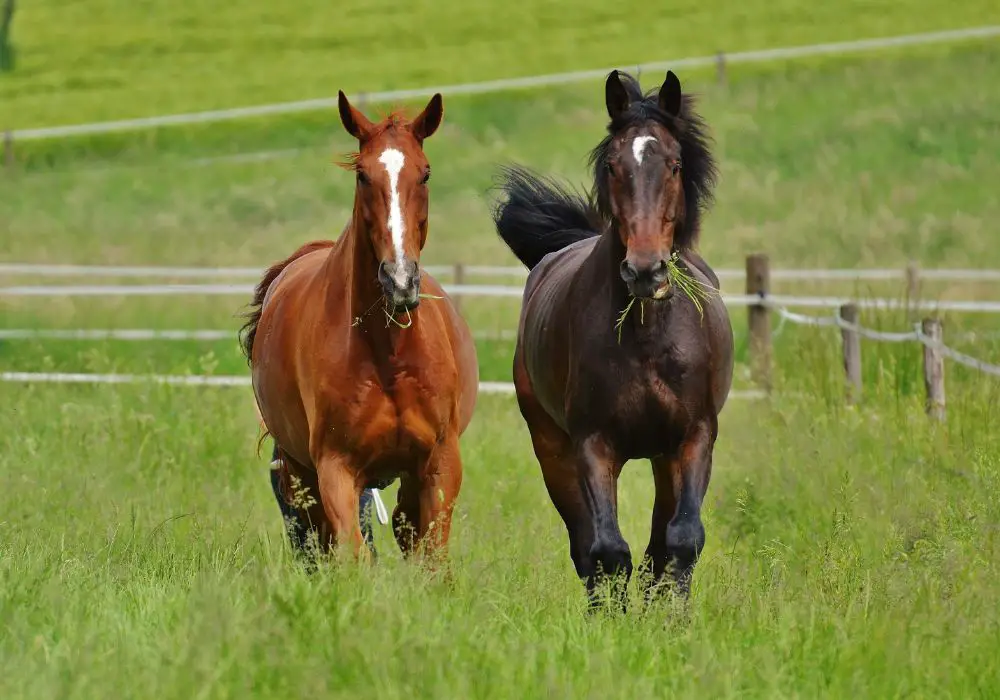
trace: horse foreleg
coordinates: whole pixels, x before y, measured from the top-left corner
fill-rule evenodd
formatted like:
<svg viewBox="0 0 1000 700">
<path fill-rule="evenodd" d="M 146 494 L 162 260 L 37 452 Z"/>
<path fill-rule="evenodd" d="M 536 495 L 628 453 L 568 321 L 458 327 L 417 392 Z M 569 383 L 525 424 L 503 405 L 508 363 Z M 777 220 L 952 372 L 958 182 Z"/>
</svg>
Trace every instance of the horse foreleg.
<svg viewBox="0 0 1000 700">
<path fill-rule="evenodd" d="M 454 431 L 435 447 L 420 475 L 419 500 L 419 521 L 416 534 L 418 547 L 426 553 L 436 556 L 446 556 L 449 539 L 453 510 L 461 487 L 463 475 L 457 431 Z"/>
<path fill-rule="evenodd" d="M 643 569 L 646 575 L 646 596 L 649 601 L 660 591 L 660 584 L 667 566 L 667 529 L 677 510 L 677 495 L 680 491 L 679 484 L 675 485 L 675 478 L 679 481 L 680 473 L 679 456 L 675 453 L 660 455 L 651 459 L 655 491 L 655 497 L 652 514 L 650 536 L 643 562 Z"/>
<path fill-rule="evenodd" d="M 356 475 L 345 457 L 336 453 L 324 454 L 317 462 L 316 467 L 321 504 L 327 520 L 325 527 L 321 527 L 321 543 L 329 549 L 347 548 L 355 557 L 361 556 L 362 550 L 367 552 L 362 535 L 358 509 L 360 490 Z"/>
<path fill-rule="evenodd" d="M 665 574 L 670 576 L 678 592 L 684 596 L 688 596 L 694 567 L 705 543 L 705 533 L 700 514 L 703 501 L 710 479 L 715 432 L 714 426 L 707 420 L 695 424 L 685 437 L 676 456 L 661 456 L 652 460 L 656 492 L 649 543 L 646 554 L 652 579 L 648 593 L 652 593 Z"/>
<path fill-rule="evenodd" d="M 623 607 L 625 602 L 624 593 L 633 568 L 630 550 L 620 531 L 617 514 L 617 481 L 622 465 L 605 439 L 595 434 L 584 439 L 579 447 L 579 481 L 585 504 L 592 524 L 593 538 L 589 553 L 590 571 L 588 577 L 588 590 L 593 605 L 597 587 L 609 576 L 620 586 L 618 593 Z"/>
</svg>

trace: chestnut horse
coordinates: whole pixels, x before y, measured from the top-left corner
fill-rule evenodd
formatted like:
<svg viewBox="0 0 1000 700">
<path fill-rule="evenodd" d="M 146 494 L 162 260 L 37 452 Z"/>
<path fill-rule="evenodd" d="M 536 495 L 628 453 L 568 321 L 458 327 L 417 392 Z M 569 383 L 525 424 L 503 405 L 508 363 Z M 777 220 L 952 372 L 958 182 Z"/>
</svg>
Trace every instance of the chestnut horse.
<svg viewBox="0 0 1000 700">
<path fill-rule="evenodd" d="M 478 392 L 478 364 L 470 330 L 436 280 L 419 269 L 419 256 L 427 241 L 430 167 L 422 146 L 438 127 L 443 115 L 441 95 L 436 95 L 412 122 L 395 112 L 376 125 L 354 108 L 340 91 L 339 110 L 343 126 L 360 144 L 346 165 L 357 175 L 352 217 L 338 241 L 313 241 L 270 268 L 256 288 L 249 320 L 244 327 L 243 348 L 251 367 L 254 393 L 266 428 L 276 442 L 287 481 L 298 484 L 292 499 L 300 518 L 316 531 L 323 549 L 346 546 L 359 556 L 363 543 L 358 514 L 359 496 L 366 486 L 384 487 L 399 477 L 400 485 L 392 522 L 396 540 L 404 554 L 418 547 L 441 553 L 448 547 L 452 510 L 463 479 L 458 439 L 471 420 Z"/>
<path fill-rule="evenodd" d="M 719 416 L 729 392 L 733 370 L 733 336 L 727 310 L 717 291 L 719 280 L 695 250 L 703 210 L 711 197 L 716 174 L 703 123 L 672 71 L 659 89 L 645 96 L 633 77 L 614 71 L 606 78 L 606 105 L 610 118 L 607 136 L 591 154 L 595 179 L 592 195 L 586 199 L 517 167 L 505 169 L 500 187 L 508 196 L 493 212 L 498 235 L 531 271 L 524 291 L 513 368 L 516 393 L 549 494 L 568 530 L 571 560 L 595 604 L 595 586 L 602 578 L 621 574 L 616 582 L 626 584 L 632 572 L 632 556 L 618 526 L 617 480 L 627 459 L 650 458 L 656 490 L 645 565 L 651 575 L 648 595 L 672 581 L 686 597 L 693 568 L 706 540 L 700 512 L 710 477 Z M 701 309 L 671 282 L 671 263 L 712 292 Z M 630 301 L 635 304 L 618 323 Z"/>
</svg>

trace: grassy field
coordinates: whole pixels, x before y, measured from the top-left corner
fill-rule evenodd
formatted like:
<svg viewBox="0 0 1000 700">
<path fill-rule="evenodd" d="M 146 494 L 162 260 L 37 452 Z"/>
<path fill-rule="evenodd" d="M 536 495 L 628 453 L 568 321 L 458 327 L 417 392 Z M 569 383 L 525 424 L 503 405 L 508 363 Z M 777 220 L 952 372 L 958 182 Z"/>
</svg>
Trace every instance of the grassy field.
<svg viewBox="0 0 1000 700">
<path fill-rule="evenodd" d="M 903 265 L 910 257 L 927 266 L 1000 265 L 991 223 L 1000 217 L 1000 202 L 986 183 L 1000 179 L 993 153 L 1000 152 L 1000 92 L 985 87 L 1000 84 L 1000 48 L 993 42 L 940 51 L 852 60 L 818 66 L 794 63 L 763 72 L 735 72 L 728 90 L 682 75 L 688 88 L 703 93 L 703 109 L 715 135 L 722 171 L 717 203 L 706 224 L 701 248 L 714 266 L 741 267 L 746 253 L 766 249 L 776 263 L 822 267 Z M 350 211 L 352 178 L 330 162 L 353 146 L 334 115 L 323 114 L 269 125 L 231 125 L 161 134 L 154 151 L 139 139 L 120 160 L 92 163 L 75 151 L 35 153 L 39 160 L 5 182 L 0 214 L 6 241 L 2 258 L 57 262 L 261 265 L 308 238 L 338 236 Z M 601 80 L 583 86 L 448 100 L 443 131 L 426 142 L 434 169 L 431 234 L 425 257 L 426 262 L 514 261 L 493 234 L 488 216 L 495 165 L 512 159 L 584 184 L 587 151 L 600 140 L 605 119 Z M 191 159 L 220 155 L 234 148 L 247 152 L 299 149 L 268 160 L 208 162 Z"/>
<path fill-rule="evenodd" d="M 919 346 L 863 343 L 865 400 L 845 407 L 838 332 L 786 325 L 775 332 L 776 394 L 771 400 L 732 399 L 724 411 L 705 519 L 708 541 L 687 609 L 668 601 L 647 612 L 587 619 L 561 525 L 546 495 L 522 420 L 510 396 L 484 396 L 462 445 L 466 476 L 457 511 L 449 582 L 401 561 L 386 528 L 375 527 L 381 558 L 376 566 L 329 566 L 309 577 L 288 558 L 247 388 L 0 386 L 0 698 L 469 697 L 918 697 L 991 698 L 1000 694 L 1000 536 L 1000 382 L 947 363 L 948 421 L 937 427 L 925 420 Z M 188 4 L 106 2 L 23 6 L 14 27 L 23 72 L 0 78 L 0 106 L 15 105 L 23 126 L 328 94 L 330 76 L 351 75 L 352 86 L 391 87 L 557 70 L 675 55 L 986 23 L 996 11 L 985 3 L 839 3 L 811 9 L 784 2 L 720 15 L 715 5 L 662 10 L 574 5 L 571 23 L 549 2 L 518 32 L 498 32 L 485 9 L 446 14 L 443 4 L 394 5 L 393 27 L 434 26 L 436 39 L 413 35 L 359 67 L 355 50 L 383 26 L 355 9 L 211 7 L 212 24 Z M 912 257 L 927 267 L 1000 267 L 995 237 L 1000 175 L 1000 46 L 993 43 L 733 70 L 726 88 L 697 73 L 680 78 L 699 92 L 716 139 L 724 177 L 700 247 L 713 266 L 741 267 L 746 253 L 766 250 L 779 267 L 901 266 Z M 29 146 L 0 184 L 0 261 L 109 264 L 261 266 L 309 238 L 338 236 L 350 208 L 350 177 L 329 162 L 351 146 L 333 114 L 314 115 Z M 489 186 L 495 164 L 513 159 L 582 183 L 587 150 L 600 139 L 605 119 L 600 81 L 571 87 L 447 100 L 445 127 L 427 145 L 434 172 L 428 263 L 513 263 L 488 224 Z M 234 342 L 0 341 L 0 370 L 245 374 Z M 246 297 L 0 299 L 0 328 L 213 328 L 236 330 Z M 645 548 L 653 490 L 648 466 L 628 466 L 619 491 L 622 529 L 635 554 Z M 949 345 L 1000 362 L 995 315 L 952 314 L 945 321 Z M 465 300 L 462 310 L 477 332 L 513 329 L 517 300 Z M 482 379 L 509 381 L 511 342 L 479 339 Z M 775 285 L 779 291 L 899 296 L 899 284 L 851 286 L 808 283 Z M 927 284 L 927 298 L 1000 298 L 997 284 Z M 744 313 L 736 308 L 737 389 L 749 388 Z M 905 330 L 910 318 L 865 316 L 868 327 Z M 324 74 L 317 55 L 349 56 Z M 167 18 L 171 39 L 152 27 L 150 16 Z M 246 152 L 266 152 L 268 159 L 217 160 Z M 304 42 L 313 48 L 301 62 L 287 57 Z M 44 282 L 11 274 L 0 286 Z M 565 50 L 537 43 L 555 32 Z M 52 66 L 72 59 L 80 77 Z M 598 17 L 613 20 L 613 32 L 598 31 Z M 649 33 L 629 34 L 632 18 Z"/>
<path fill-rule="evenodd" d="M 0 620 L 0 694 L 4 697 L 357 697 L 616 697 L 686 693 L 701 697 L 995 697 L 1000 677 L 998 617 L 1000 450 L 994 423 L 1000 391 L 949 369 L 950 422 L 938 431 L 926 423 L 916 388 L 917 350 L 867 359 L 878 372 L 862 409 L 841 407 L 836 346 L 815 335 L 788 341 L 798 360 L 782 377 L 811 397 L 760 404 L 734 400 L 726 410 L 705 520 L 709 538 L 688 611 L 666 604 L 642 616 L 636 608 L 624 619 L 585 619 L 559 521 L 544 492 L 522 423 L 510 398 L 486 396 L 463 443 L 466 477 L 454 531 L 452 579 L 448 584 L 399 561 L 383 527 L 376 532 L 383 556 L 376 567 L 331 567 L 310 578 L 287 559 L 262 460 L 253 455 L 255 429 L 247 391 L 143 388 L 0 387 L 6 427 L 0 440 Z M 636 552 L 645 545 L 651 496 L 649 471 L 638 463 L 625 470 L 619 499 L 624 534 Z"/>
<path fill-rule="evenodd" d="M 721 0 L 686 0 L 665 6 L 628 0 L 610 7 L 595 0 L 557 0 L 478 3 L 386 0 L 330 4 L 313 0 L 283 6 L 260 2 L 228 3 L 217 0 L 146 1 L 98 0 L 71 3 L 42 0 L 18 5 L 12 32 L 19 59 L 17 72 L 0 77 L 0 128 L 23 128 L 330 96 L 340 89 L 351 91 L 404 88 L 620 65 L 714 53 L 982 25 L 997 22 L 1000 12 L 991 0 L 971 0 L 946 6 L 932 0 L 840 0 L 820 6 L 792 1 L 746 3 L 737 9 Z"/>
</svg>

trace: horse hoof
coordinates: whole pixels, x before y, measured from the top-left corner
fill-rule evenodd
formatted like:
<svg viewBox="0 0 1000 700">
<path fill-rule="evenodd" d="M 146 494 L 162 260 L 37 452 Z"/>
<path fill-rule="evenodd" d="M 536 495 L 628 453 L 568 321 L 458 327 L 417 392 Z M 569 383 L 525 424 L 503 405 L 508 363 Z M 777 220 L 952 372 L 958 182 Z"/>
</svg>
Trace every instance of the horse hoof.
<svg viewBox="0 0 1000 700">
<path fill-rule="evenodd" d="M 626 542 L 620 537 L 604 539 L 599 538 L 595 541 L 590 550 L 590 560 L 594 569 L 594 573 L 599 576 L 618 576 L 624 574 L 626 578 L 631 576 L 633 566 L 630 550 Z"/>
</svg>

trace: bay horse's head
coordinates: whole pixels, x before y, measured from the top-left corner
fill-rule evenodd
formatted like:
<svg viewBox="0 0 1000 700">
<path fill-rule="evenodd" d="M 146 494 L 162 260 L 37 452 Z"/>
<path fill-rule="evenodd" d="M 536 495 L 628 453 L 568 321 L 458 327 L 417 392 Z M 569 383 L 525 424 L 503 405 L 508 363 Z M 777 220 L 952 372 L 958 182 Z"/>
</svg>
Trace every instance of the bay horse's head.
<svg viewBox="0 0 1000 700">
<path fill-rule="evenodd" d="M 420 281 L 419 256 L 426 242 L 427 232 L 430 166 L 422 148 L 423 141 L 436 131 L 442 120 L 443 108 L 441 94 L 435 94 L 422 112 L 411 121 L 392 113 L 380 123 L 373 123 L 351 105 L 342 90 L 339 94 L 339 113 L 345 129 L 359 141 L 359 151 L 352 156 L 349 164 L 356 174 L 355 226 L 368 233 L 374 254 L 379 263 L 377 277 L 387 301 L 397 308 L 412 309 L 418 305 Z"/>
<path fill-rule="evenodd" d="M 626 250 L 619 271 L 631 295 L 640 298 L 664 299 L 671 294 L 668 261 L 674 252 L 692 246 L 697 240 L 701 210 L 710 198 L 716 175 L 715 166 L 708 148 L 703 122 L 692 110 L 692 98 L 682 94 L 680 82 L 672 71 L 668 71 L 662 86 L 644 96 L 637 81 L 627 74 L 612 70 L 606 81 L 605 91 L 606 105 L 610 120 L 607 136 L 593 153 L 597 206 Z"/>
</svg>

